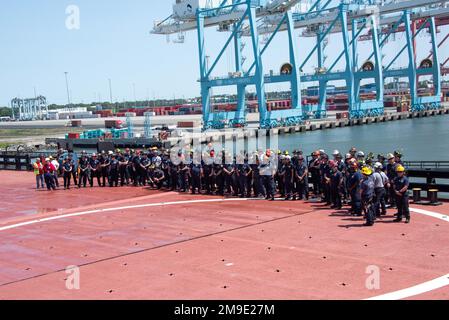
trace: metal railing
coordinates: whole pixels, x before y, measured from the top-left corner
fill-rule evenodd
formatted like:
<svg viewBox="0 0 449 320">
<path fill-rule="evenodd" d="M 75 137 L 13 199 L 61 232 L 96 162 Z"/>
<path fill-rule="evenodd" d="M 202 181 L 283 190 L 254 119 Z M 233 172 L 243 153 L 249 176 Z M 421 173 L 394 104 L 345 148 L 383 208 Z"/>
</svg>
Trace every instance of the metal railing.
<svg viewBox="0 0 449 320">
<path fill-rule="evenodd" d="M 404 164 L 406 168 L 411 169 L 445 169 L 449 170 L 449 161 L 405 161 Z"/>
</svg>

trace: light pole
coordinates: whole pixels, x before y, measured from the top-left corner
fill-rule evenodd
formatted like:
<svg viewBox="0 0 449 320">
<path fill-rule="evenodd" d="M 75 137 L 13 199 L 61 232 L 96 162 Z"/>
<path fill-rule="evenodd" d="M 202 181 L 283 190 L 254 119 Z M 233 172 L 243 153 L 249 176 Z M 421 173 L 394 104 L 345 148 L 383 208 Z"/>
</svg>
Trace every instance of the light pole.
<svg viewBox="0 0 449 320">
<path fill-rule="evenodd" d="M 134 97 L 135 107 L 137 107 L 137 105 L 136 92 L 135 83 L 133 83 L 133 93 Z"/>
<path fill-rule="evenodd" d="M 113 103 L 112 90 L 112 83 L 110 78 L 108 79 L 109 83 L 109 87 L 110 99 L 111 104 Z"/>
<path fill-rule="evenodd" d="M 64 72 L 65 76 L 66 85 L 67 93 L 68 104 L 70 105 L 71 104 L 70 99 L 69 87 L 68 82 L 68 72 Z"/>
</svg>

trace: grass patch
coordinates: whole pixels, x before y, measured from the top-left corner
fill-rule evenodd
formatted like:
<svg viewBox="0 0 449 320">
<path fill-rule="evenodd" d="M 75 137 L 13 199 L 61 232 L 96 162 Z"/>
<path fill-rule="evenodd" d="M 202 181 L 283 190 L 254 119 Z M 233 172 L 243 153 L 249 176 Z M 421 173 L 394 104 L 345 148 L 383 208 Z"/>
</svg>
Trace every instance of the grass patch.
<svg viewBox="0 0 449 320">
<path fill-rule="evenodd" d="M 83 128 L 40 128 L 38 129 L 0 129 L 0 138 L 8 138 L 23 137 L 42 136 L 46 136 L 59 134 L 64 135 L 67 133 L 79 133 L 83 132 Z"/>
</svg>

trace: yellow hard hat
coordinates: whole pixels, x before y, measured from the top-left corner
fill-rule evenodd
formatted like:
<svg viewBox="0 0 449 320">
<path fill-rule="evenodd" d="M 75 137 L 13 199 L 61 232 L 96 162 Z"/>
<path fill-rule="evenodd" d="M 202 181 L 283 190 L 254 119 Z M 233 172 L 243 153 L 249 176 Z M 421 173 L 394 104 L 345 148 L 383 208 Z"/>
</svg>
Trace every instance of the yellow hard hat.
<svg viewBox="0 0 449 320">
<path fill-rule="evenodd" d="M 401 165 L 399 165 L 398 167 L 397 165 L 396 172 L 405 172 L 405 168 Z"/>
<path fill-rule="evenodd" d="M 362 169 L 362 173 L 365 175 L 369 176 L 373 174 L 373 172 L 371 168 L 369 167 L 363 167 Z"/>
</svg>

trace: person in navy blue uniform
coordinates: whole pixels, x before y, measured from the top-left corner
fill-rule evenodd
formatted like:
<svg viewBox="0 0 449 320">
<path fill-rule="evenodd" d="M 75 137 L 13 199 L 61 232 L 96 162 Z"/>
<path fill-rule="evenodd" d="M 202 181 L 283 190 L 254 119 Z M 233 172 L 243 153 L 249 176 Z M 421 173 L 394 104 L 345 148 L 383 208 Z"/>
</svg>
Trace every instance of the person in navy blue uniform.
<svg viewBox="0 0 449 320">
<path fill-rule="evenodd" d="M 283 153 L 279 150 L 278 150 L 277 155 L 278 159 L 276 172 L 274 176 L 274 180 L 275 186 L 277 183 L 277 187 L 279 191 L 279 193 L 282 198 L 285 197 L 285 191 L 284 178 L 282 175 L 282 168 L 285 164 L 285 159 L 287 154 L 281 154 Z"/>
<path fill-rule="evenodd" d="M 138 151 L 136 151 L 134 155 L 133 153 L 132 160 L 131 172 L 133 180 L 133 184 L 136 188 L 141 182 L 140 174 L 141 172 L 141 159 L 140 152 Z"/>
<path fill-rule="evenodd" d="M 298 155 L 297 158 L 297 163 L 294 167 L 295 171 L 295 179 L 296 187 L 295 194 L 296 194 L 293 198 L 294 200 L 299 199 L 297 200 L 302 200 L 305 198 L 307 201 L 309 198 L 309 186 L 308 177 L 309 173 L 308 168 L 304 161 L 304 156 L 302 155 Z"/>
<path fill-rule="evenodd" d="M 100 172 L 102 180 L 102 184 L 101 185 L 102 187 L 106 187 L 106 180 L 108 179 L 109 171 L 108 167 L 109 165 L 109 158 L 103 150 L 99 158 L 100 166 Z"/>
<path fill-rule="evenodd" d="M 351 206 L 350 213 L 355 216 L 361 216 L 362 214 L 361 200 L 360 191 L 360 183 L 362 179 L 362 175 L 358 169 L 358 162 L 354 159 L 350 163 L 349 171 L 348 184 L 348 191 L 350 195 L 351 199 Z"/>
<path fill-rule="evenodd" d="M 331 208 L 334 209 L 340 210 L 342 207 L 341 188 L 343 181 L 343 176 L 341 172 L 339 170 L 336 162 L 334 161 L 330 161 L 329 166 L 331 170 L 330 179 L 330 184 L 331 200 L 332 204 Z"/>
<path fill-rule="evenodd" d="M 211 151 L 205 153 L 203 157 L 203 168 L 202 179 L 204 184 L 204 188 L 206 192 L 207 196 L 213 193 L 214 189 L 213 168 L 213 161 L 214 153 L 211 149 Z"/>
<path fill-rule="evenodd" d="M 289 156 L 285 156 L 284 161 L 284 162 L 280 171 L 280 175 L 283 183 L 285 200 L 292 200 L 293 198 L 294 185 L 295 169 L 292 164 L 291 161 L 291 157 Z"/>
<path fill-rule="evenodd" d="M 114 153 L 111 157 L 109 165 L 109 186 L 112 187 L 118 187 L 119 179 L 119 162 L 115 154 Z"/>
<path fill-rule="evenodd" d="M 395 194 L 396 200 L 397 210 L 398 208 L 397 218 L 393 221 L 397 222 L 401 222 L 404 216 L 406 219 L 406 223 L 410 223 L 409 197 L 408 194 L 409 180 L 405 174 L 405 169 L 402 165 L 398 165 L 396 169 L 397 173 L 397 177 L 393 181 L 393 186 Z"/>
<path fill-rule="evenodd" d="M 365 166 L 362 169 L 363 178 L 361 182 L 361 196 L 363 207 L 365 212 L 366 226 L 373 226 L 375 219 L 375 206 L 374 202 L 375 192 L 374 180 L 372 177 L 373 171 L 370 167 Z"/>
<path fill-rule="evenodd" d="M 192 194 L 196 193 L 201 194 L 201 185 L 202 185 L 201 181 L 201 177 L 203 174 L 203 170 L 201 164 L 198 159 L 195 159 L 190 165 L 191 184 L 191 188 Z"/>
<path fill-rule="evenodd" d="M 388 163 L 386 166 L 386 173 L 389 180 L 389 183 L 390 187 L 387 193 L 388 199 L 390 206 L 390 208 L 396 208 L 396 196 L 393 182 L 397 175 L 396 169 L 398 165 L 396 162 L 395 156 L 391 153 L 387 155 Z"/>
<path fill-rule="evenodd" d="M 189 176 L 189 167 L 186 165 L 185 160 L 182 160 L 179 165 L 178 167 L 179 187 L 181 192 L 187 192 L 189 188 L 188 182 Z"/>
<path fill-rule="evenodd" d="M 167 161 L 170 174 L 169 189 L 171 191 L 177 191 L 178 189 L 178 184 L 179 180 L 178 173 L 178 165 L 174 163 L 171 159 L 168 159 Z"/>
<path fill-rule="evenodd" d="M 126 151 L 125 153 L 119 152 L 117 158 L 119 162 L 119 170 L 120 184 L 121 186 L 128 185 L 129 185 L 129 177 L 128 170 L 129 156 L 130 156 Z"/>
<path fill-rule="evenodd" d="M 66 158 L 62 166 L 63 173 L 64 189 L 70 189 L 70 187 L 72 172 L 73 169 L 72 164 L 69 158 Z"/>
<path fill-rule="evenodd" d="M 321 160 L 320 159 L 320 151 L 316 151 L 312 153 L 312 159 L 309 163 L 308 170 L 310 172 L 311 176 L 311 182 L 313 185 L 313 194 L 317 197 L 321 194 L 322 190 L 321 178 L 320 173 Z"/>
<path fill-rule="evenodd" d="M 78 188 L 82 188 L 81 187 L 82 184 L 85 189 L 86 187 L 89 176 L 89 161 L 85 152 L 83 152 L 78 164 L 79 169 L 79 173 Z"/>
<path fill-rule="evenodd" d="M 325 202 L 325 205 L 331 205 L 331 194 L 330 189 L 331 191 L 330 181 L 331 171 L 328 163 L 329 159 L 327 154 L 323 154 L 321 157 L 320 173 L 321 179 L 321 184 L 323 189 L 324 195 L 323 202 Z"/>
<path fill-rule="evenodd" d="M 214 164 L 214 170 L 213 168 L 214 178 L 217 187 L 216 194 L 222 196 L 224 195 L 224 176 L 222 160 L 221 158 L 219 159 L 217 158 Z"/>
<path fill-rule="evenodd" d="M 250 156 L 250 165 L 252 173 L 252 182 L 251 186 L 254 194 L 254 197 L 258 198 L 261 197 L 265 197 L 265 191 L 262 185 L 262 183 L 260 175 L 259 166 L 260 163 L 259 156 L 256 152 Z"/>
<path fill-rule="evenodd" d="M 94 178 L 98 178 L 97 179 L 98 186 L 101 186 L 101 181 L 100 177 L 101 177 L 100 167 L 100 163 L 98 159 L 97 160 L 97 156 L 94 152 L 91 157 L 89 161 L 90 177 L 90 187 L 93 187 L 94 183 Z"/>
<path fill-rule="evenodd" d="M 149 177 L 148 172 L 151 162 L 146 153 L 142 153 L 142 155 L 140 159 L 140 163 L 138 167 L 140 181 L 139 179 L 139 185 L 144 186 L 146 186 L 149 179 L 147 178 Z"/>
<path fill-rule="evenodd" d="M 160 167 L 156 167 L 153 172 L 152 175 L 152 180 L 157 189 L 160 190 L 163 186 L 164 182 L 166 178 L 164 171 Z"/>
<path fill-rule="evenodd" d="M 272 158 L 272 153 L 270 149 L 267 149 L 265 154 L 261 156 L 259 163 L 259 170 L 260 176 L 262 180 L 264 189 L 265 189 L 266 195 L 265 199 L 268 200 L 274 201 L 276 192 L 275 187 L 274 177 L 275 175 L 277 162 L 275 163 L 275 159 Z"/>
<path fill-rule="evenodd" d="M 243 163 L 240 161 L 242 157 L 241 155 L 237 160 L 235 170 L 238 181 L 239 188 L 239 194 L 240 198 L 244 198 L 245 197 L 250 198 L 251 196 L 251 186 L 252 180 L 251 175 L 252 171 L 251 167 L 248 163 L 248 159 L 243 159 Z"/>
<path fill-rule="evenodd" d="M 73 161 L 73 156 L 74 155 L 70 154 L 68 155 L 68 159 L 71 164 L 72 168 L 71 173 L 72 178 L 73 176 L 73 180 L 75 187 L 78 183 L 77 182 L 77 171 L 78 167 L 74 160 Z"/>
</svg>

